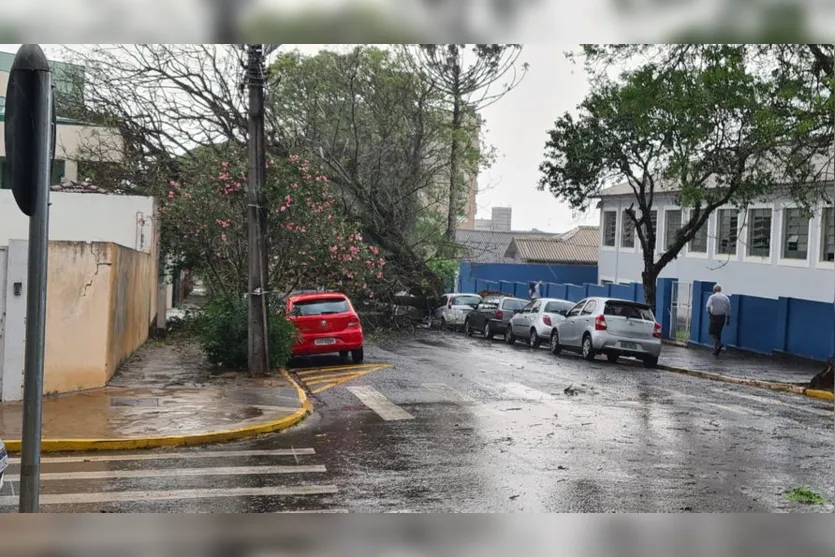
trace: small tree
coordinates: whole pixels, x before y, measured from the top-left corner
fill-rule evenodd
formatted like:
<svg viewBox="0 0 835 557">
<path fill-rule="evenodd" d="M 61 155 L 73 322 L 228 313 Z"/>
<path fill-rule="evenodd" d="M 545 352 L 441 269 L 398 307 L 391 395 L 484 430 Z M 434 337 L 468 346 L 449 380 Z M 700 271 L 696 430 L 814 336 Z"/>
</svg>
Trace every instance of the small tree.
<svg viewBox="0 0 835 557">
<path fill-rule="evenodd" d="M 738 48 L 726 44 L 703 50 L 696 63 L 661 65 L 649 61 L 634 71 L 624 72 L 619 83 L 599 75 L 591 92 L 579 107 L 579 117 L 563 114 L 549 133 L 540 185 L 576 209 L 585 208 L 606 186 L 625 181 L 635 198 L 625 213 L 634 224 L 643 255 L 644 266 L 642 278 L 647 303 L 654 307 L 657 276 L 706 223 L 711 213 L 725 203 L 742 207 L 772 191 L 774 184 L 791 184 L 794 180 L 779 161 L 786 137 L 780 111 L 770 101 L 775 91 L 773 83 L 753 76 Z M 680 207 L 690 209 L 690 217 L 680 228 L 668 248 L 656 259 L 656 234 L 650 216 L 657 193 L 673 192 Z"/>
</svg>

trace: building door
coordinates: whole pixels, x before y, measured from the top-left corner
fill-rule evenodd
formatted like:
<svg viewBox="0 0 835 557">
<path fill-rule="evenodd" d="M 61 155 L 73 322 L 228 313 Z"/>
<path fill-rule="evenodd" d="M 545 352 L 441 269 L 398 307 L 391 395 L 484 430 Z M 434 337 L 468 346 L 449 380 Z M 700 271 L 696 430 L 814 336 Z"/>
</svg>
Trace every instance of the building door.
<svg viewBox="0 0 835 557">
<path fill-rule="evenodd" d="M 692 319 L 692 282 L 685 282 L 677 280 L 672 283 L 672 291 L 670 313 L 671 320 L 670 331 L 670 335 L 673 340 L 688 342 L 690 338 L 691 325 Z"/>
</svg>

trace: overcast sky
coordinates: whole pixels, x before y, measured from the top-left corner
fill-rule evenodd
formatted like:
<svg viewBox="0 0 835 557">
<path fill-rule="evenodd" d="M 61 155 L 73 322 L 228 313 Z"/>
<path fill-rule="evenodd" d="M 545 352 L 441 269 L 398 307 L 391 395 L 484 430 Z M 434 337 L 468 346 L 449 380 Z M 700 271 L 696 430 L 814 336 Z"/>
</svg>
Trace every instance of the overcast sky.
<svg viewBox="0 0 835 557">
<path fill-rule="evenodd" d="M 498 158 L 493 166 L 479 175 L 478 218 L 489 218 L 491 207 L 508 206 L 513 208 L 512 228 L 520 230 L 536 229 L 553 232 L 562 232 L 580 224 L 598 224 L 597 211 L 577 216 L 563 203 L 556 200 L 550 193 L 538 191 L 539 165 L 542 161 L 547 132 L 557 117 L 566 111 L 574 111 L 588 90 L 587 80 L 581 64 L 574 65 L 565 59 L 564 52 L 574 48 L 570 45 L 526 44 L 519 61 L 529 63 L 529 72 L 519 86 L 498 102 L 483 110 L 482 115 L 486 122 L 486 141 L 496 147 Z M 299 48 L 302 52 L 311 54 L 324 47 L 337 45 L 285 45 L 285 48 Z M 19 45 L 0 45 L 0 50 L 15 52 Z M 56 55 L 56 48 L 45 48 L 48 55 Z"/>
</svg>

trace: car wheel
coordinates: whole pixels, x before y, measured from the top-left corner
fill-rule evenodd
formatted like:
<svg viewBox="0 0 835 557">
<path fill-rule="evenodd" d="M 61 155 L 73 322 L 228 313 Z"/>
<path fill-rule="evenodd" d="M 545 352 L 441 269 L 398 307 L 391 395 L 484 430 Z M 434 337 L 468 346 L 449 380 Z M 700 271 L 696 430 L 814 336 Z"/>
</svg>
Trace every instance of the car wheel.
<svg viewBox="0 0 835 557">
<path fill-rule="evenodd" d="M 583 336 L 582 349 L 582 355 L 584 359 L 589 361 L 594 360 L 595 354 L 592 342 L 591 336 L 587 333 Z"/>
<path fill-rule="evenodd" d="M 541 346 L 541 340 L 535 328 L 531 328 L 530 335 L 529 343 L 532 348 L 537 349 Z"/>
<path fill-rule="evenodd" d="M 471 328 L 469 318 L 467 318 L 466 320 L 465 318 L 464 328 L 465 332 L 468 337 L 472 337 L 474 333 L 473 329 Z"/>
<path fill-rule="evenodd" d="M 508 345 L 512 345 L 516 343 L 516 338 L 512 331 L 512 330 L 509 325 L 505 332 L 505 340 Z"/>
<path fill-rule="evenodd" d="M 561 348 L 558 331 L 555 328 L 552 332 L 550 339 L 550 350 L 552 354 L 557 355 L 561 354 Z"/>
<path fill-rule="evenodd" d="M 613 363 L 617 363 L 619 359 L 619 355 L 615 353 L 609 353 L 606 355 L 609 362 Z"/>
<path fill-rule="evenodd" d="M 351 355 L 353 363 L 359 364 L 363 362 L 364 358 L 364 351 L 362 347 L 351 351 Z"/>
<path fill-rule="evenodd" d="M 644 359 L 643 358 L 643 363 L 644 367 L 651 369 L 656 368 L 658 364 L 658 358 L 656 357 L 649 357 Z"/>
<path fill-rule="evenodd" d="M 484 337 L 489 340 L 493 340 L 494 336 L 492 330 L 491 330 L 489 322 L 487 322 L 484 327 L 483 334 Z"/>
</svg>

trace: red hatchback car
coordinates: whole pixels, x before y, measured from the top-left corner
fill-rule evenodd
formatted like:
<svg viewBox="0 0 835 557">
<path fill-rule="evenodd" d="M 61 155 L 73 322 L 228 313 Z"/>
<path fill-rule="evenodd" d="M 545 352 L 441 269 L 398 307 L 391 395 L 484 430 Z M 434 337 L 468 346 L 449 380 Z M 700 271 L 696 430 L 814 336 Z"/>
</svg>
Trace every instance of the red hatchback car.
<svg viewBox="0 0 835 557">
<path fill-rule="evenodd" d="M 303 356 L 336 353 L 345 358 L 350 351 L 353 362 L 361 363 L 364 357 L 363 350 L 364 337 L 360 320 L 349 299 L 343 294 L 335 292 L 317 292 L 292 295 L 287 298 L 287 317 L 295 326 L 301 336 L 291 348 L 293 356 Z"/>
</svg>

